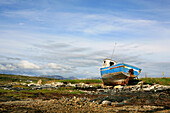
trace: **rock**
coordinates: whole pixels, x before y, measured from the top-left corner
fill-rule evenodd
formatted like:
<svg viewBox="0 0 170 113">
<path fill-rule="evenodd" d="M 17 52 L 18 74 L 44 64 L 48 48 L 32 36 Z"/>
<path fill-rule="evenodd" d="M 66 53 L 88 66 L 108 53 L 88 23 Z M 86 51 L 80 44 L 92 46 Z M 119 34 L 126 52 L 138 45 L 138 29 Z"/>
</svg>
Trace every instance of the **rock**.
<svg viewBox="0 0 170 113">
<path fill-rule="evenodd" d="M 73 84 L 69 83 L 65 86 L 70 87 L 76 87 L 77 84 Z"/>
<path fill-rule="evenodd" d="M 124 87 L 120 85 L 118 85 L 113 88 L 115 89 L 122 89 Z"/>
<path fill-rule="evenodd" d="M 37 83 L 38 85 L 42 85 L 42 80 L 40 79 Z"/>
<path fill-rule="evenodd" d="M 111 105 L 111 101 L 105 100 L 102 102 L 102 105 Z"/>
<path fill-rule="evenodd" d="M 76 96 L 72 97 L 75 99 L 76 99 Z"/>
<path fill-rule="evenodd" d="M 69 98 L 66 98 L 65 101 L 69 101 Z"/>
</svg>

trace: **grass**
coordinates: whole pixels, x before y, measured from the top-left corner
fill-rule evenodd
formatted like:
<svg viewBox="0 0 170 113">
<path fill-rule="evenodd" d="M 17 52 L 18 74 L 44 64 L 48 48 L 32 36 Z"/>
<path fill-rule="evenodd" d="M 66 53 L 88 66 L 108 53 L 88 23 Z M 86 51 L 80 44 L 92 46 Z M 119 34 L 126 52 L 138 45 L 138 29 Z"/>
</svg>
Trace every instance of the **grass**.
<svg viewBox="0 0 170 113">
<path fill-rule="evenodd" d="M 13 88 L 17 88 L 16 87 L 20 88 L 29 89 L 29 87 L 22 85 L 13 85 Z"/>
<path fill-rule="evenodd" d="M 26 90 L 18 91 L 6 90 L 0 89 L 0 96 L 7 97 L 13 97 L 17 99 L 21 99 L 34 98 L 38 98 L 43 96 L 45 98 L 49 97 L 56 96 L 59 94 L 76 94 L 74 95 L 80 94 L 84 94 L 86 93 L 78 90 L 72 89 L 71 90 L 64 88 L 60 89 L 54 90 Z"/>
<path fill-rule="evenodd" d="M 0 93 L 9 93 L 7 92 L 11 93 L 9 92 L 15 92 L 12 90 L 8 90 L 0 89 Z"/>
<path fill-rule="evenodd" d="M 55 90 L 22 90 L 17 92 L 24 93 L 45 93 L 43 94 L 48 93 L 55 93 Z"/>
<path fill-rule="evenodd" d="M 43 83 L 44 83 L 50 80 L 55 80 L 55 79 L 40 77 L 34 77 L 28 76 L 16 75 L 4 74 L 0 74 L 0 84 L 7 84 L 12 82 L 25 83 L 31 83 L 28 81 L 33 81 L 31 82 L 36 83 L 41 79 Z"/>
<path fill-rule="evenodd" d="M 146 84 L 153 84 L 156 83 L 154 84 L 166 85 L 170 85 L 170 78 L 142 78 L 139 80 L 141 80 Z"/>
<path fill-rule="evenodd" d="M 57 80 L 47 81 L 47 83 L 56 82 L 61 82 L 75 84 L 76 83 L 80 83 L 91 84 L 98 83 L 102 83 L 102 80 L 98 79 L 87 79 L 83 80 Z"/>
<path fill-rule="evenodd" d="M 52 93 L 65 94 L 72 94 L 72 93 L 76 94 L 80 94 L 85 93 L 78 90 L 73 89 L 69 89 L 62 87 L 64 88 L 60 88 L 55 90 L 28 90 L 18 91 L 21 93 L 35 93 L 33 94 L 37 93 L 41 93 L 44 94 L 48 93 Z"/>
<path fill-rule="evenodd" d="M 98 83 L 102 83 L 102 80 L 98 79 L 93 79 L 77 80 L 59 80 L 50 78 L 38 77 L 25 76 L 19 75 L 14 75 L 4 74 L 0 74 L 0 84 L 7 84 L 12 82 L 25 83 L 31 83 L 28 81 L 32 81 L 33 83 L 37 83 L 40 79 L 42 80 L 42 84 L 54 82 L 58 82 L 73 83 L 71 84 L 78 83 L 84 83 L 89 84 Z"/>
<path fill-rule="evenodd" d="M 8 93 L 4 96 L 11 97 L 13 97 L 19 99 L 23 99 L 36 97 L 32 94 L 28 94 L 20 93 Z"/>
</svg>

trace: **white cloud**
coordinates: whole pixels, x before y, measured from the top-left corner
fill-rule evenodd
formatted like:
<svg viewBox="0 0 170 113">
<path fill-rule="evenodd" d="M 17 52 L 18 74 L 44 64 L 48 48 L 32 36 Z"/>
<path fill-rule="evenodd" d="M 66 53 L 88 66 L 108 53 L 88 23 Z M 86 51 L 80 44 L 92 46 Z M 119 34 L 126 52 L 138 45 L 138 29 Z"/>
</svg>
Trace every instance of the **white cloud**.
<svg viewBox="0 0 170 113">
<path fill-rule="evenodd" d="M 7 70 L 12 71 L 16 69 L 17 69 L 17 67 L 11 64 L 6 64 L 4 65 L 0 64 L 0 70 Z"/>
<path fill-rule="evenodd" d="M 63 65 L 61 65 L 54 63 L 49 63 L 48 66 L 49 68 L 56 69 L 62 69 Z"/>
<path fill-rule="evenodd" d="M 49 68 L 54 69 L 65 71 L 68 71 L 73 69 L 73 67 L 69 67 L 68 65 L 64 65 L 53 63 L 49 63 L 47 64 Z"/>
<path fill-rule="evenodd" d="M 39 69 L 41 68 L 37 65 L 28 61 L 24 60 L 22 61 L 21 61 L 16 65 L 20 68 L 27 69 Z"/>
<path fill-rule="evenodd" d="M 7 67 L 1 64 L 0 65 L 0 70 L 8 70 Z"/>
</svg>

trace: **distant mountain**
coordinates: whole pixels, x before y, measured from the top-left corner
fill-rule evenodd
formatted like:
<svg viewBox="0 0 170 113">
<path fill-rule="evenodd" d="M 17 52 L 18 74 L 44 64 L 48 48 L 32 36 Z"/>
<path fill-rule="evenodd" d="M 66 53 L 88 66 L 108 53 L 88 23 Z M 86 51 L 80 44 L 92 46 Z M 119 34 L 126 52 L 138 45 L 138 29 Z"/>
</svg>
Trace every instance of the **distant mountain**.
<svg viewBox="0 0 170 113">
<path fill-rule="evenodd" d="M 51 78 L 56 79 L 64 80 L 65 78 L 59 75 L 40 75 L 39 77 Z"/>
<path fill-rule="evenodd" d="M 70 80 L 79 79 L 73 76 L 65 78 Z"/>
<path fill-rule="evenodd" d="M 62 80 L 69 79 L 70 80 L 77 79 L 77 78 L 73 76 L 65 78 L 65 77 L 58 75 L 40 75 L 39 77 L 51 78 L 56 79 Z"/>
<path fill-rule="evenodd" d="M 101 77 L 91 77 L 93 78 L 89 78 L 92 79 L 101 79 Z"/>
</svg>

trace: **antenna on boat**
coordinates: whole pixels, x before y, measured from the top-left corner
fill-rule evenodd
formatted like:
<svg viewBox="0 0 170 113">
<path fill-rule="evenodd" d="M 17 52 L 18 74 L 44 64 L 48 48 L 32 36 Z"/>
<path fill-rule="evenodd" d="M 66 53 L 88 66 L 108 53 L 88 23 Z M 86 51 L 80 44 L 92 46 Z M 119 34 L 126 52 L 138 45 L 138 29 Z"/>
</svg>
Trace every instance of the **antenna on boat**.
<svg viewBox="0 0 170 113">
<path fill-rule="evenodd" d="M 111 60 L 113 56 L 115 51 L 116 45 L 118 43 L 115 43 L 112 53 Z"/>
</svg>

